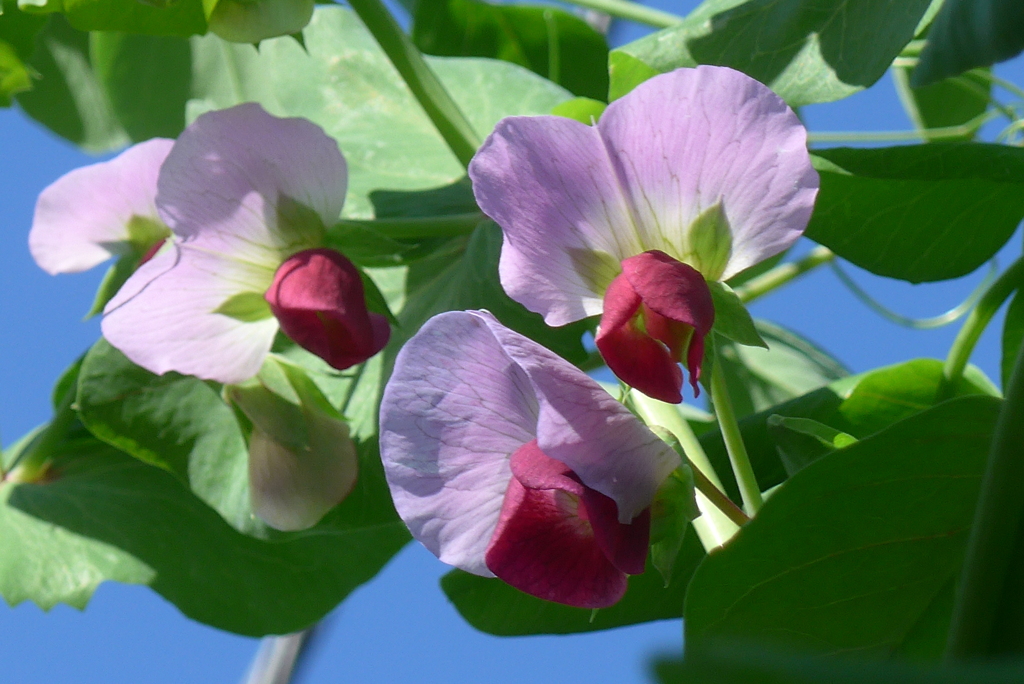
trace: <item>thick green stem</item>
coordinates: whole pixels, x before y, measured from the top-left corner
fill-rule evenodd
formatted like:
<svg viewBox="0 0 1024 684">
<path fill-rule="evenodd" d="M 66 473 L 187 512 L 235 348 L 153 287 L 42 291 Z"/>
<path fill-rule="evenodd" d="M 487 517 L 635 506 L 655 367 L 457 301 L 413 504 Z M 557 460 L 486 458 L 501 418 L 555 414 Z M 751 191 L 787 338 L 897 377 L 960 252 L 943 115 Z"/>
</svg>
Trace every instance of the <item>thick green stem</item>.
<svg viewBox="0 0 1024 684">
<path fill-rule="evenodd" d="M 626 0 L 566 0 L 566 2 L 579 6 L 599 11 L 612 16 L 660 28 L 666 28 L 677 24 L 683 21 L 683 17 L 659 10 L 651 8 Z"/>
<path fill-rule="evenodd" d="M 796 261 L 781 264 L 737 287 L 735 292 L 743 303 L 748 303 L 788 283 L 803 274 L 833 260 L 836 254 L 824 246 L 817 246 L 808 255 Z"/>
<path fill-rule="evenodd" d="M 422 55 L 380 0 L 349 0 L 350 5 L 384 51 L 451 150 L 463 165 L 467 167 L 480 144 L 480 139 L 464 115 L 424 59 Z"/>
<path fill-rule="evenodd" d="M 1024 633 L 1024 613 L 1021 609 L 1021 566 L 1024 562 L 1024 473 L 1024 460 L 1021 456 L 1024 442 L 1024 348 L 1017 353 L 1015 366 L 997 422 L 982 483 L 956 597 L 947 644 L 946 658 L 956 660 L 1002 655 L 1021 656 L 1021 644 Z"/>
<path fill-rule="evenodd" d="M 754 516 L 763 504 L 763 498 L 744 444 L 736 416 L 729 396 L 723 369 L 717 354 L 717 345 L 714 345 L 715 355 L 713 363 L 710 392 L 712 402 L 724 440 L 732 468 L 743 499 L 744 509 L 748 516 Z"/>
<path fill-rule="evenodd" d="M 353 219 L 345 219 L 338 222 L 337 226 L 356 226 L 369 228 L 387 237 L 394 239 L 416 239 L 442 237 L 454 237 L 471 233 L 481 221 L 485 220 L 486 216 L 478 212 L 430 217 L 371 219 L 367 220 Z"/>
<path fill-rule="evenodd" d="M 1001 274 L 982 296 L 961 327 L 947 356 L 937 399 L 942 400 L 952 397 L 975 347 L 980 337 L 995 314 L 1010 295 L 1024 283 L 1024 257 L 1021 257 Z"/>
<path fill-rule="evenodd" d="M 694 470 L 695 484 L 698 472 L 718 491 L 722 491 L 722 483 L 688 421 L 681 415 L 677 407 L 651 398 L 635 391 L 630 398 L 637 411 L 647 424 L 665 429 L 677 439 L 689 463 Z M 698 489 L 697 504 L 703 515 L 692 523 L 707 551 L 724 544 L 738 531 L 739 525 L 710 498 Z"/>
</svg>

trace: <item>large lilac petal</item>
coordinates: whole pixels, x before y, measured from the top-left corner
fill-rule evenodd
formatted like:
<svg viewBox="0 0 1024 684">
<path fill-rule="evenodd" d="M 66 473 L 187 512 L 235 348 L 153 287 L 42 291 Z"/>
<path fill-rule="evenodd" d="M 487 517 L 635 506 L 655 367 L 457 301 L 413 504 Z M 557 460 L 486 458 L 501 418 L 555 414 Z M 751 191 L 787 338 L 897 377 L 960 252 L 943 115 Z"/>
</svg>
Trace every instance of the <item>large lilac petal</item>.
<svg viewBox="0 0 1024 684">
<path fill-rule="evenodd" d="M 249 293 L 259 297 L 272 280 L 274 271 L 175 243 L 167 247 L 135 272 L 105 308 L 101 329 L 105 338 L 135 363 L 157 374 L 174 371 L 224 383 L 238 383 L 255 376 L 271 346 L 279 324 L 272 316 L 261 320 L 246 322 L 215 311 L 234 296 Z"/>
<path fill-rule="evenodd" d="M 617 274 L 617 264 L 624 258 L 642 251 L 629 209 L 596 129 L 572 120 L 553 116 L 507 118 L 501 121 L 473 159 L 469 169 L 477 202 L 484 212 L 503 228 L 504 240 L 499 265 L 500 280 L 507 294 L 530 310 L 542 314 L 548 325 L 557 326 L 600 313 L 604 285 Z M 604 258 L 591 256 L 594 251 L 605 254 Z"/>
<path fill-rule="evenodd" d="M 702 66 L 692 69 L 681 69 L 651 79 L 608 107 L 598 125 L 638 220 L 645 250 L 657 249 L 685 262 L 687 229 L 701 213 L 721 203 L 732 230 L 732 251 L 722 280 L 787 248 L 800 237 L 811 215 L 819 181 L 808 157 L 805 128 L 785 102 L 765 86 L 742 73 L 724 67 Z"/>
<path fill-rule="evenodd" d="M 479 312 L 507 355 L 527 373 L 539 400 L 539 411 L 536 434 L 538 445 L 545 454 L 565 464 L 578 475 L 583 484 L 611 498 L 617 503 L 620 523 L 628 523 L 650 505 L 659 486 L 680 463 L 678 455 L 656 436 L 627 409 L 581 371 L 537 343 L 504 327 L 488 313 Z"/>
<path fill-rule="evenodd" d="M 537 408 L 528 376 L 507 355 L 482 317 L 470 312 L 450 312 L 431 318 L 400 352 L 383 397 L 380 413 L 381 456 L 396 509 L 415 537 L 443 561 L 477 575 L 491 576 L 484 559 L 487 546 L 496 526 L 511 475 L 509 458 L 519 447 L 533 439 Z"/>
<path fill-rule="evenodd" d="M 49 274 L 77 272 L 91 268 L 114 256 L 130 251 L 128 226 L 133 217 L 155 222 L 160 220 L 155 205 L 158 172 L 174 141 L 156 138 L 131 147 L 113 159 L 71 171 L 43 190 L 38 199 L 29 238 L 29 248 L 37 264 Z"/>
<path fill-rule="evenodd" d="M 311 220 L 329 226 L 339 218 L 347 185 L 347 167 L 336 142 L 310 121 L 297 118 L 277 118 L 264 111 L 258 104 L 250 103 L 203 114 L 181 134 L 160 172 L 157 201 L 160 214 L 177 236 L 207 250 L 231 254 L 237 259 L 278 266 L 285 256 L 305 248 L 318 246 L 309 234 Z M 279 215 L 291 216 L 289 220 L 279 221 Z"/>
</svg>

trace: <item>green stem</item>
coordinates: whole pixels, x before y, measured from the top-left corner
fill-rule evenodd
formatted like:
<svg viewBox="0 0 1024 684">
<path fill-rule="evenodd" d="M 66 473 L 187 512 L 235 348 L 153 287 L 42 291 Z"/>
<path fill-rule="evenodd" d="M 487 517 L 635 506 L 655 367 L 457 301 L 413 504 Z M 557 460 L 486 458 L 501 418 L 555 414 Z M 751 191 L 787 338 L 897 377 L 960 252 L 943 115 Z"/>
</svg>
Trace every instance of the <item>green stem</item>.
<svg viewBox="0 0 1024 684">
<path fill-rule="evenodd" d="M 566 2 L 579 6 L 603 12 L 614 17 L 625 19 L 660 28 L 665 28 L 676 25 L 683 21 L 683 17 L 659 10 L 651 8 L 626 0 L 566 0 Z"/>
<path fill-rule="evenodd" d="M 1024 556 L 1024 473 L 1024 461 L 1021 457 L 1021 446 L 1024 442 L 1024 347 L 1017 354 L 1015 365 L 998 418 L 981 487 L 956 597 L 947 643 L 946 659 L 956 660 L 999 655 L 1020 655 L 1021 632 L 1024 628 L 1024 614 L 1021 610 L 1020 582 L 1021 566 Z"/>
<path fill-rule="evenodd" d="M 49 467 L 53 451 L 65 437 L 68 430 L 77 418 L 77 413 L 72 407 L 75 396 L 75 391 L 67 391 L 62 399 L 51 422 L 40 432 L 17 458 L 3 479 L 15 482 L 36 482 L 44 475 Z"/>
<path fill-rule="evenodd" d="M 348 0 L 351 6 L 386 54 L 449 147 L 462 164 L 467 167 L 480 144 L 479 137 L 440 81 L 427 64 L 423 56 L 380 0 Z"/>
<path fill-rule="evenodd" d="M 704 474 L 687 456 L 686 461 L 690 467 L 693 475 L 695 488 L 701 493 L 720 511 L 734 523 L 741 527 L 751 519 L 717 487 Z"/>
<path fill-rule="evenodd" d="M 955 126 L 932 128 L 920 131 L 837 132 L 816 132 L 808 133 L 808 142 L 812 144 L 817 143 L 852 142 L 893 142 L 926 140 L 931 141 L 960 138 L 973 133 L 983 125 L 999 116 L 999 111 L 989 110 L 963 124 Z"/>
<path fill-rule="evenodd" d="M 722 365 L 717 354 L 717 345 L 712 341 L 715 356 L 713 362 L 710 392 L 712 402 L 724 440 L 731 464 L 744 504 L 744 509 L 748 516 L 754 516 L 763 504 L 763 499 L 743 440 L 735 413 L 730 399 Z"/>
<path fill-rule="evenodd" d="M 704 449 L 689 423 L 680 413 L 676 406 L 653 399 L 635 391 L 631 396 L 631 400 L 638 413 L 648 425 L 661 427 L 675 437 L 694 471 L 695 483 L 698 471 L 716 490 L 722 491 L 722 484 Z M 736 533 L 739 525 L 714 502 L 699 490 L 698 505 L 703 515 L 693 523 L 707 551 L 722 545 Z"/>
<path fill-rule="evenodd" d="M 748 303 L 788 283 L 803 274 L 835 259 L 835 253 L 823 246 L 817 246 L 808 255 L 796 261 L 781 264 L 737 287 L 735 291 L 743 303 Z"/>
<path fill-rule="evenodd" d="M 952 397 L 964 371 L 977 342 L 994 315 L 1010 295 L 1024 283 L 1024 256 L 1016 261 L 1000 275 L 982 296 L 961 327 L 949 351 L 943 370 L 943 377 L 936 397 L 940 401 Z"/>
<path fill-rule="evenodd" d="M 338 226 L 357 226 L 369 228 L 387 237 L 394 239 L 413 239 L 443 237 L 453 237 L 471 233 L 481 221 L 485 220 L 486 216 L 478 212 L 429 217 L 380 219 L 361 220 L 357 219 L 345 219 L 338 222 Z"/>
</svg>

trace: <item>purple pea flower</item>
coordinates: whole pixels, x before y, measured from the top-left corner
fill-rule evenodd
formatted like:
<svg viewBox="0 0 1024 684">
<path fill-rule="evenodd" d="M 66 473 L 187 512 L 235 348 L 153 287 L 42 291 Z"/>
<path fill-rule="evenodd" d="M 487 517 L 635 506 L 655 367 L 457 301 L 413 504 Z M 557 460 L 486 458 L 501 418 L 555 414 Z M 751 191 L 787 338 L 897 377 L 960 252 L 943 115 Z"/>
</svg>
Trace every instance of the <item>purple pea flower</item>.
<svg viewBox="0 0 1024 684">
<path fill-rule="evenodd" d="M 381 454 L 395 506 L 415 538 L 443 561 L 473 574 L 497 577 L 533 596 L 574 606 L 594 608 L 613 605 L 626 591 L 627 575 L 643 572 L 648 548 L 649 507 L 659 486 L 679 463 L 679 456 L 589 377 L 542 346 L 504 327 L 486 311 L 445 313 L 434 317 L 401 349 L 379 410 Z"/>
<path fill-rule="evenodd" d="M 172 234 L 159 216 L 155 203 L 158 173 L 173 144 L 173 140 L 155 138 L 129 148 L 111 160 L 72 170 L 43 190 L 38 199 L 29 238 L 30 251 L 37 264 L 49 274 L 80 272 L 96 266 L 114 256 L 148 257 Z"/>
<path fill-rule="evenodd" d="M 178 137 L 159 170 L 155 203 L 160 219 L 173 231 L 174 239 L 134 273 L 105 308 L 102 334 L 135 363 L 157 374 L 174 371 L 226 383 L 239 383 L 257 374 L 282 322 L 295 341 L 340 368 L 359 363 L 384 347 L 390 332 L 384 317 L 367 311 L 359 271 L 341 254 L 321 248 L 326 227 L 339 219 L 347 186 L 347 165 L 336 143 L 312 122 L 296 118 L 276 118 L 252 103 L 201 115 Z M 354 339 L 358 348 L 345 348 Z"/>
<path fill-rule="evenodd" d="M 676 363 L 685 362 L 696 389 L 705 338 L 715 318 L 708 282 L 723 281 L 789 247 L 800 237 L 811 215 L 819 181 L 806 149 L 806 131 L 791 109 L 767 87 L 741 73 L 724 67 L 703 66 L 655 76 L 609 106 L 595 126 L 560 117 L 510 117 L 501 121 L 473 159 L 469 171 L 478 205 L 504 229 L 499 269 L 502 284 L 508 295 L 555 327 L 603 313 L 596 342 L 611 370 L 627 383 L 656 398 L 673 403 L 681 401 L 682 372 Z"/>
</svg>

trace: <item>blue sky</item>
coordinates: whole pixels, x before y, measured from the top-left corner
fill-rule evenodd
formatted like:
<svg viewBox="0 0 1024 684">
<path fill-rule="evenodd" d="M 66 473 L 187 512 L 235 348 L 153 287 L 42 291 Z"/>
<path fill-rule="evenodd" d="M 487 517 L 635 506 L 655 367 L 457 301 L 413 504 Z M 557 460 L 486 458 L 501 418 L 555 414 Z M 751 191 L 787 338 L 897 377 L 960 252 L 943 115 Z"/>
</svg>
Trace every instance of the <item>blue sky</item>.
<svg viewBox="0 0 1024 684">
<path fill-rule="evenodd" d="M 333 613 L 297 682 L 306 684 L 342 681 L 375 682 L 516 682 L 613 681 L 625 684 L 648 681 L 644 664 L 653 653 L 680 648 L 681 623 L 669 621 L 584 636 L 500 639 L 479 634 L 463 623 L 438 588 L 437 580 L 447 569 L 422 548 L 411 544 L 378 576 Z M 0 440 L 6 445 L 49 416 L 48 395 L 56 376 L 99 336 L 97 320 L 82 322 L 103 271 L 52 278 L 37 268 L 27 252 L 26 239 L 36 195 L 47 185 L 70 169 L 95 161 L 14 110 L 0 110 L 0 252 L 6 259 L 0 275 L 0 320 L 5 328 L 0 339 Z M 147 588 L 104 584 L 84 613 L 61 606 L 46 614 L 30 604 L 11 608 L 0 602 L 0 644 L 4 645 L 0 679 L 9 684 L 61 682 L 222 683 L 240 681 L 256 648 L 256 640 L 234 636 L 193 623 Z M 866 309 L 825 268 L 820 270 L 755 304 L 752 313 L 793 328 L 827 348 L 855 372 L 920 356 L 944 357 L 958 326 L 929 331 L 908 330 L 888 323 Z M 908 129 L 888 76 L 870 90 L 838 103 L 808 107 L 802 112 L 812 131 Z M 941 284 L 912 286 L 868 275 L 850 267 L 857 280 L 886 304 L 907 315 L 932 316 L 958 303 L 978 281 L 979 275 Z M 992 324 L 976 351 L 974 361 L 993 378 L 998 378 L 1000 321 Z M 998 70 L 1003 76 L 1024 84 L 1024 64 L 1018 60 Z M 1022 251 L 1019 232 L 1000 256 L 1004 267 Z M 640 28 L 624 27 L 614 35 L 620 43 L 639 36 Z M 664 1 L 655 4 L 682 13 L 697 3 Z"/>
</svg>

